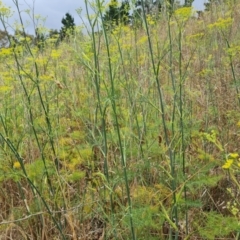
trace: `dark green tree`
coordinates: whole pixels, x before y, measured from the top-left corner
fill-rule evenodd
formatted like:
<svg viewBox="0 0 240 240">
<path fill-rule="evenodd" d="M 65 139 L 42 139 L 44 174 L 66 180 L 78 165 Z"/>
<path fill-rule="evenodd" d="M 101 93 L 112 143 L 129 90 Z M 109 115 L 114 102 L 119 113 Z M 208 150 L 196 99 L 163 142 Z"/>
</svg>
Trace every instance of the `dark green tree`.
<svg viewBox="0 0 240 240">
<path fill-rule="evenodd" d="M 133 22 L 132 20 L 134 27 L 137 27 L 142 26 L 143 16 L 144 18 L 143 14 L 144 12 L 147 16 L 148 14 L 152 15 L 157 18 L 162 10 L 162 6 L 163 0 L 137 0 L 135 4 L 135 8 L 133 12 L 133 18 L 132 16 Z"/>
<path fill-rule="evenodd" d="M 61 22 L 63 25 L 60 31 L 60 36 L 61 40 L 74 34 L 75 25 L 74 20 L 74 19 L 69 13 L 66 13 L 64 18 L 63 18 Z"/>
<path fill-rule="evenodd" d="M 164 8 L 171 12 L 176 6 L 180 5 L 180 2 L 175 0 L 137 0 L 135 6 L 136 7 L 135 11 L 142 13 L 143 9 L 146 15 L 147 14 L 155 14 L 161 12 L 163 8 Z M 193 2 L 193 0 L 185 0 L 185 2 L 188 6 L 190 2 Z"/>
<path fill-rule="evenodd" d="M 171 14 L 173 12 L 175 0 L 168 0 L 168 9 Z"/>
<path fill-rule="evenodd" d="M 103 23 L 107 29 L 110 29 L 115 25 L 123 24 L 126 25 L 130 23 L 130 19 L 131 19 L 129 11 L 130 11 L 130 6 L 128 1 L 126 0 L 122 1 L 121 5 L 119 7 L 119 4 L 117 0 L 111 0 L 108 10 L 105 13 L 103 17 Z"/>
<path fill-rule="evenodd" d="M 111 25 L 115 23 L 116 24 L 118 24 L 119 12 L 118 5 L 118 1 L 116 0 L 111 0 L 110 5 L 109 3 L 109 7 L 105 14 L 103 18 L 104 24 L 106 24 Z"/>
<path fill-rule="evenodd" d="M 2 47 L 6 47 L 10 44 L 9 41 L 9 36 L 8 32 L 1 30 L 0 31 L 0 49 Z"/>
<path fill-rule="evenodd" d="M 162 7 L 162 2 L 164 1 L 160 0 L 140 0 L 136 1 L 135 7 L 141 9 L 141 11 L 144 10 L 146 14 L 153 14 L 151 13 L 156 12 L 156 10 L 160 12 Z"/>
<path fill-rule="evenodd" d="M 49 38 L 58 38 L 60 33 L 59 32 L 57 29 L 51 29 L 49 32 Z"/>
<path fill-rule="evenodd" d="M 129 24 L 130 22 L 131 17 L 129 11 L 130 11 L 130 7 L 129 2 L 130 1 L 127 0 L 123 1 L 119 9 L 120 21 L 122 23 L 125 25 Z"/>
<path fill-rule="evenodd" d="M 45 44 L 46 36 L 37 28 L 36 27 L 35 33 L 35 37 L 34 41 L 37 46 L 39 49 L 43 50 Z"/>
<path fill-rule="evenodd" d="M 61 40 L 60 30 L 59 32 L 57 29 L 52 29 L 49 31 L 48 38 L 52 39 L 55 43 L 55 47 L 59 47 L 58 46 Z"/>
<path fill-rule="evenodd" d="M 187 7 L 191 7 L 194 0 L 185 0 L 184 6 Z"/>
</svg>

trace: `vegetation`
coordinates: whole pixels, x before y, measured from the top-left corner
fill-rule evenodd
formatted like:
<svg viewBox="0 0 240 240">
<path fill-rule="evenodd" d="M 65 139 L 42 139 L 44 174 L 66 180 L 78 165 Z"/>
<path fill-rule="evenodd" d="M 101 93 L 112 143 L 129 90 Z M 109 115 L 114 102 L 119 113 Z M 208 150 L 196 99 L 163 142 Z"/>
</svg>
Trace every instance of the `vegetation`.
<svg viewBox="0 0 240 240">
<path fill-rule="evenodd" d="M 6 31 L 0 30 L 0 47 L 6 47 L 8 43 L 8 39 L 7 35 L 8 35 Z"/>
<path fill-rule="evenodd" d="M 236 2 L 236 0 L 228 1 L 230 0 L 208 0 L 205 4 L 204 2 L 205 10 L 206 11 L 208 11 L 213 10 L 211 8 L 217 5 L 223 4 L 223 3 L 227 4 L 232 2 L 234 5 Z"/>
<path fill-rule="evenodd" d="M 94 8 L 95 14 L 87 15 L 90 27 L 88 34 L 82 35 L 78 27 L 73 27 L 74 40 L 69 36 L 57 45 L 56 31 L 50 30 L 53 37 L 44 39 L 44 48 L 39 48 L 25 32 L 23 24 L 16 42 L 7 34 L 9 45 L 0 49 L 0 224 L 0 239 L 148 239 L 191 240 L 240 239 L 240 234 L 240 156 L 240 82 L 239 60 L 240 44 L 239 18 L 240 2 L 227 1 L 222 5 L 215 5 L 199 19 L 193 17 L 192 8 L 184 7 L 173 10 L 169 15 L 168 11 L 158 12 L 158 17 L 142 12 L 142 27 L 137 28 L 119 22 L 110 32 L 104 23 L 108 8 L 97 1 L 93 4 L 85 0 L 86 8 Z M 5 28 L 1 33 L 7 32 L 6 20 L 11 14 L 10 10 L 0 2 L 0 19 Z M 95 32 L 100 21 L 101 31 Z M 17 12 L 20 12 L 16 1 Z"/>
<path fill-rule="evenodd" d="M 65 19 L 64 17 L 61 22 L 63 24 L 63 28 L 62 26 L 60 33 L 61 40 L 62 40 L 67 37 L 69 38 L 72 34 L 73 35 L 75 27 L 74 18 L 68 13 L 66 13 L 65 15 Z"/>
<path fill-rule="evenodd" d="M 117 0 L 111 0 L 110 4 L 109 2 L 109 7 L 105 14 L 103 18 L 103 22 L 105 26 L 105 28 L 109 29 L 113 28 L 113 27 L 121 24 L 126 25 L 127 25 L 130 23 L 130 19 L 131 19 L 129 11 L 130 11 L 130 6 L 128 1 L 127 0 L 122 2 L 120 6 L 119 5 Z"/>
</svg>

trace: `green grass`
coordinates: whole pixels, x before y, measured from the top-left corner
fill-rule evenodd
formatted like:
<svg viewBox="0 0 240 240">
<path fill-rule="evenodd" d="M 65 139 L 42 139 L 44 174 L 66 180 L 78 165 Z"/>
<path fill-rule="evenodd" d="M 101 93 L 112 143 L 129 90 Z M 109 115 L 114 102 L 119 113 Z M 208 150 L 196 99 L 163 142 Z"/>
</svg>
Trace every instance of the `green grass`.
<svg viewBox="0 0 240 240">
<path fill-rule="evenodd" d="M 42 51 L 25 39 L 15 47 L 0 49 L 0 204 L 0 239 L 178 239 L 238 239 L 240 230 L 239 223 L 240 204 L 239 193 L 239 171 L 240 163 L 238 159 L 240 131 L 239 96 L 239 18 L 237 14 L 240 8 L 239 4 L 228 4 L 213 8 L 211 12 L 205 12 L 202 19 L 192 18 L 190 8 L 177 9 L 170 18 L 164 13 L 157 19 L 145 16 L 141 27 L 117 26 L 111 33 L 104 30 L 96 34 L 96 16 L 101 23 L 102 13 L 100 3 L 96 0 L 95 16 L 88 16 L 91 29 L 86 36 L 77 31 L 74 37 L 56 47 L 54 40 L 47 40 Z"/>
</svg>

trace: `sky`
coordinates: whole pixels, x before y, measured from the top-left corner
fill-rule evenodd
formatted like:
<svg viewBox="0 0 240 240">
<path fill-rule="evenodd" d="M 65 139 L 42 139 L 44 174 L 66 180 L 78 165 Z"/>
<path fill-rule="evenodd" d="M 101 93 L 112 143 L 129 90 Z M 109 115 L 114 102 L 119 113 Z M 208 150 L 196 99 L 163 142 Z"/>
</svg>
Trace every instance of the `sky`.
<svg viewBox="0 0 240 240">
<path fill-rule="evenodd" d="M 18 1 L 20 8 L 22 12 L 22 16 L 24 20 L 24 25 L 28 27 L 26 27 L 26 31 L 31 34 L 34 32 L 34 28 L 31 19 L 24 10 L 28 9 L 33 10 L 34 5 L 34 9 L 35 15 L 40 15 L 46 19 L 44 22 L 39 20 L 46 28 L 51 29 L 60 29 L 62 24 L 61 23 L 62 18 L 64 17 L 65 13 L 69 12 L 74 18 L 76 25 L 82 25 L 82 21 L 78 14 L 77 15 L 76 9 L 82 8 L 81 18 L 86 22 L 85 0 L 13 0 L 1 0 L 6 6 L 10 6 L 15 13 L 8 22 L 12 25 L 16 21 L 17 23 L 19 19 L 16 13 L 16 7 L 13 2 Z M 193 7 L 197 10 L 204 10 L 204 2 L 207 2 L 207 0 L 194 0 Z M 11 30 L 9 27 L 8 31 L 11 32 Z M 0 24 L 0 30 L 2 27 Z M 29 22 L 29 24 L 26 23 Z"/>
</svg>

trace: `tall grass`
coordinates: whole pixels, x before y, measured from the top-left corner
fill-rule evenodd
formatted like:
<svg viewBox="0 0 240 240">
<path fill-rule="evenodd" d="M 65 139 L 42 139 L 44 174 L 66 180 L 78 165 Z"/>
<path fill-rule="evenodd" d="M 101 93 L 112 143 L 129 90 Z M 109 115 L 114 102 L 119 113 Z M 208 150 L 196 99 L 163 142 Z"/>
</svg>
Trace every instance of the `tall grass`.
<svg viewBox="0 0 240 240">
<path fill-rule="evenodd" d="M 238 239 L 240 232 L 238 223 L 240 210 L 239 187 L 239 85 L 238 57 L 239 47 L 238 3 L 230 2 L 220 6 L 214 5 L 211 12 L 205 12 L 201 20 L 192 17 L 192 8 L 172 9 L 171 14 L 164 12 L 157 16 L 141 15 L 141 26 L 113 26 L 109 32 L 102 23 L 105 7 L 101 1 L 90 2 L 85 0 L 89 28 L 86 34 L 82 34 L 77 28 L 74 36 L 56 47 L 56 40 L 48 39 L 41 50 L 29 40 L 25 33 L 21 43 L 0 49 L 0 89 L 1 93 L 0 114 L 0 157 L 1 188 L 0 195 L 0 239 L 7 239 Z M 7 8 L 2 8 L 0 14 L 1 20 L 6 29 Z M 18 1 L 15 1 L 23 32 L 25 32 Z"/>
</svg>

